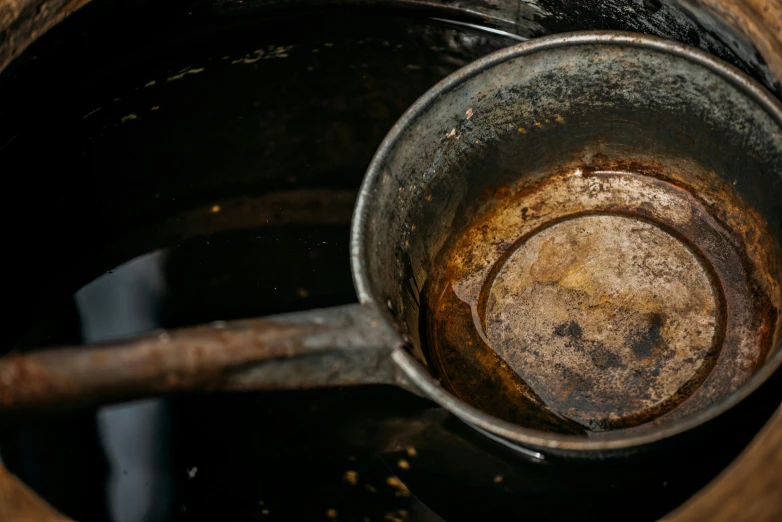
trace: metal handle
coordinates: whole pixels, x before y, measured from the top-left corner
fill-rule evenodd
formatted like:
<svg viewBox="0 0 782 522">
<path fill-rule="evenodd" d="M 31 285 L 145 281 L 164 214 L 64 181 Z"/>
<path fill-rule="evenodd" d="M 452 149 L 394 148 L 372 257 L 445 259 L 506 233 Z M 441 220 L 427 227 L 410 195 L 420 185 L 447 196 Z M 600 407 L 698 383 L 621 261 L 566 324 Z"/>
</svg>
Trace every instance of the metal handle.
<svg viewBox="0 0 782 522">
<path fill-rule="evenodd" d="M 159 332 L 121 342 L 92 346 L 52 348 L 34 352 L 8 355 L 0 359 L 0 411 L 99 404 L 177 391 L 220 390 L 294 389 L 329 386 L 345 386 L 372 383 L 400 384 L 398 366 L 389 359 L 394 348 L 401 348 L 402 340 L 373 305 L 350 305 L 334 308 Z"/>
</svg>

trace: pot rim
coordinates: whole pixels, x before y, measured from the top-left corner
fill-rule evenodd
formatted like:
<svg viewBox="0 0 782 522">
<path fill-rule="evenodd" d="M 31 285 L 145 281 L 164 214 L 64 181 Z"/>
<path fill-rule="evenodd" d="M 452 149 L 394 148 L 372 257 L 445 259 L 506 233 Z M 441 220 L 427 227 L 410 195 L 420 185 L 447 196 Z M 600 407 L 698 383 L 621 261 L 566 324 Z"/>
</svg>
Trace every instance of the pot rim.
<svg viewBox="0 0 782 522">
<path fill-rule="evenodd" d="M 409 125 L 438 101 L 439 97 L 474 77 L 504 62 L 551 49 L 581 45 L 618 45 L 648 49 L 686 59 L 709 70 L 737 88 L 762 108 L 782 127 L 782 104 L 746 74 L 716 57 L 698 49 L 667 39 L 635 33 L 615 31 L 583 31 L 541 37 L 494 52 L 469 64 L 446 77 L 420 97 L 400 118 L 388 133 L 377 150 L 368 168 L 360 189 L 351 227 L 350 249 L 351 265 L 356 290 L 361 303 L 379 304 L 373 295 L 365 257 L 368 223 L 372 216 L 373 190 L 380 179 L 386 159 L 404 135 Z M 405 352 L 396 354 L 394 360 L 412 384 L 430 398 L 469 424 L 511 442 L 546 449 L 589 452 L 593 451 L 624 450 L 662 440 L 695 428 L 719 416 L 746 398 L 763 384 L 782 364 L 782 350 L 777 350 L 747 382 L 718 403 L 698 413 L 641 434 L 610 433 L 598 440 L 572 435 L 557 434 L 523 427 L 499 419 L 465 403 L 443 388 L 412 355 Z M 530 451 L 538 459 L 543 456 Z"/>
</svg>

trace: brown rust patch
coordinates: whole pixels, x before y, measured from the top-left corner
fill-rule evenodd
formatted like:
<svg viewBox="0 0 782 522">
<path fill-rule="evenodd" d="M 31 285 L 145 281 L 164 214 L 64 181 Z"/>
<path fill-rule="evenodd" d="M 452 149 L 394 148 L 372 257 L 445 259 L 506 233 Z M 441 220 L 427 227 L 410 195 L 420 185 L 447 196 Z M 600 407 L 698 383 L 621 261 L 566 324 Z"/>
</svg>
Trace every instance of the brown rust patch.
<svg viewBox="0 0 782 522">
<path fill-rule="evenodd" d="M 566 163 L 536 183 L 495 190 L 471 225 L 443 248 L 423 294 L 422 331 L 429 361 L 442 383 L 460 398 L 503 419 L 529 427 L 571 433 L 662 424 L 710 406 L 745 382 L 767 357 L 776 330 L 780 304 L 779 269 L 767 224 L 725 183 L 693 162 L 662 158 L 613 159 L 598 154 Z"/>
</svg>

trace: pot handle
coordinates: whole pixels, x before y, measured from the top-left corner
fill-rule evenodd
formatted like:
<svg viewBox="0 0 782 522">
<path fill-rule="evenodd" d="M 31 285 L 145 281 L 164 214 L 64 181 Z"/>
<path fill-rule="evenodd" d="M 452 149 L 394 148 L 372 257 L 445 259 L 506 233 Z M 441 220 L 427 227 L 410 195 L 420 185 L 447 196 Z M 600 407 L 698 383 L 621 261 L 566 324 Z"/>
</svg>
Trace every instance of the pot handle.
<svg viewBox="0 0 782 522">
<path fill-rule="evenodd" d="M 246 320 L 223 322 L 169 331 L 161 331 L 115 343 L 75 347 L 52 348 L 26 353 L 10 354 L 0 358 L 0 411 L 9 411 L 96 405 L 172 392 L 204 390 L 239 390 L 294 389 L 379 383 L 405 385 L 400 369 L 391 357 L 394 350 L 402 350 L 403 340 L 375 304 L 357 304 L 346 306 Z"/>
</svg>

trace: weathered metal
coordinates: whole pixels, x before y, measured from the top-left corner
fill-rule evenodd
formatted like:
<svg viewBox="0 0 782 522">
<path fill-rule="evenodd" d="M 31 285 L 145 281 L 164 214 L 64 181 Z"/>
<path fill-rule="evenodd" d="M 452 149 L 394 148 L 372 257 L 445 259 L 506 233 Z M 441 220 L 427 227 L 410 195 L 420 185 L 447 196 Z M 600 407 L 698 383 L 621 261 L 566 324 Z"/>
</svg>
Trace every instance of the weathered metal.
<svg viewBox="0 0 782 522">
<path fill-rule="evenodd" d="M 352 230 L 352 266 L 361 306 L 184 330 L 104 347 L 54 349 L 0 359 L 0 397 L 6 410 L 115 400 L 144 394 L 197 389 L 253 389 L 346 385 L 378 382 L 402 384 L 429 397 L 485 433 L 522 446 L 587 455 L 632 448 L 675 435 L 719 415 L 757 387 L 782 361 L 779 342 L 780 278 L 779 165 L 782 158 L 782 110 L 776 101 L 740 72 L 699 51 L 669 41 L 631 34 L 587 33 L 538 39 L 488 56 L 453 74 L 421 98 L 398 122 L 376 153 L 359 196 Z M 519 419 L 498 419 L 494 406 L 476 400 L 481 383 L 456 397 L 452 377 L 448 392 L 431 376 L 444 368 L 423 350 L 438 343 L 420 339 L 424 287 L 435 285 L 441 271 L 457 278 L 445 287 L 460 293 L 469 315 L 444 314 L 468 340 L 468 327 L 478 326 L 491 350 L 512 362 L 514 380 L 499 403 L 520 406 L 518 380 L 530 389 Z M 533 331 L 560 372 L 570 372 L 573 387 L 517 344 Z M 459 375 L 496 376 L 504 366 L 477 362 L 458 369 Z M 439 255 L 457 245 L 458 263 L 441 263 Z M 543 311 L 525 301 L 529 292 L 542 291 Z M 563 434 L 549 424 L 563 418 L 572 423 Z M 600 269 L 586 274 L 582 263 L 600 263 Z M 611 256 L 638 256 L 618 264 Z M 570 294 L 583 297 L 577 305 L 569 304 Z M 589 438 L 571 433 L 596 429 Z M 530 422 L 543 415 L 549 426 Z M 605 323 L 618 327 L 607 334 Z"/>
<path fill-rule="evenodd" d="M 7 412 L 49 407 L 58 408 L 65 404 L 86 406 L 160 393 L 199 389 L 283 389 L 375 383 L 399 384 L 397 368 L 388 360 L 397 338 L 380 315 L 370 306 L 353 305 L 324 310 L 253 320 L 214 324 L 154 334 L 124 342 L 84 348 L 67 348 L 7 356 L 0 361 L 0 410 Z"/>
<path fill-rule="evenodd" d="M 778 316 L 779 302 L 771 303 L 765 292 L 758 292 L 727 232 L 699 200 L 701 187 L 684 185 L 698 167 L 692 164 L 685 170 L 658 162 L 623 164 L 594 162 L 588 172 L 581 161 L 558 165 L 560 173 L 501 199 L 454 243 L 431 276 L 425 303 L 431 322 L 426 344 L 443 380 L 467 402 L 482 387 L 472 367 L 497 367 L 497 356 L 513 370 L 507 373 L 506 394 L 487 393 L 481 409 L 513 415 L 525 409 L 512 391 L 517 385 L 525 388 L 525 401 L 541 401 L 565 417 L 596 429 L 662 424 L 706 408 L 745 382 L 765 361 Z M 734 221 L 742 238 L 765 227 L 761 220 L 734 198 L 728 187 L 713 179 L 712 190 L 717 189 Z M 749 269 L 763 275 L 762 285 L 776 296 L 773 268 L 756 258 Z M 756 253 L 772 251 L 773 243 L 750 247 Z M 476 312 L 482 321 L 479 330 L 472 322 Z M 758 234 L 757 238 L 767 242 L 770 236 Z"/>
<path fill-rule="evenodd" d="M 456 73 L 419 100 L 392 130 L 372 163 L 358 202 L 353 240 L 354 273 L 361 301 L 387 302 L 397 322 L 411 340 L 414 358 L 406 353 L 394 355 L 412 381 L 430 397 L 477 427 L 522 445 L 567 452 L 618 450 L 665 438 L 716 417 L 759 385 L 782 361 L 778 348 L 780 295 L 778 163 L 782 153 L 780 104 L 736 70 L 690 48 L 658 39 L 622 34 L 577 34 L 536 40 L 495 54 Z M 551 260 L 526 284 L 524 265 L 534 262 L 544 245 L 535 245 L 501 291 L 494 293 L 497 277 L 538 232 L 553 231 L 557 223 L 581 226 L 589 213 L 636 221 L 617 231 L 626 243 L 634 226 L 647 235 L 650 245 L 623 245 L 647 259 L 627 260 L 627 271 L 618 278 L 622 263 L 582 272 L 580 262 L 602 260 L 589 241 L 553 248 Z M 435 339 L 419 338 L 433 289 L 456 294 L 441 320 L 455 327 L 434 329 Z M 450 333 L 458 356 L 439 360 L 426 351 Z M 549 433 L 525 429 L 543 410 L 552 410 L 576 425 L 543 418 Z M 472 381 L 455 398 L 429 375 L 443 376 L 443 365 L 452 373 L 442 382 L 454 393 L 453 378 Z M 598 390 L 611 378 L 618 378 L 608 407 L 600 414 Z M 627 321 L 619 335 L 599 328 L 620 323 L 600 316 L 618 313 Z M 518 344 L 528 333 L 541 354 L 544 364 Z M 679 269 L 649 257 L 650 251 L 682 259 Z M 562 370 L 569 370 L 581 390 L 568 389 Z M 640 361 L 625 341 L 655 356 Z M 511 422 L 496 420 L 500 407 L 518 416 Z M 694 358 L 684 353 L 692 341 L 704 345 Z M 605 248 L 617 238 L 592 230 Z M 615 428 L 576 437 L 577 428 Z M 589 318 L 587 328 L 568 323 L 579 314 Z M 654 286 L 665 281 L 679 288 L 654 293 Z M 472 357 L 468 342 L 490 346 Z M 567 243 L 568 233 L 546 238 Z M 568 304 L 568 295 L 579 295 L 583 302 Z M 686 300 L 676 312 L 673 297 Z M 682 350 L 677 363 L 667 356 Z M 700 267 L 681 275 L 685 265 Z M 436 283 L 444 272 L 448 282 Z"/>
</svg>

